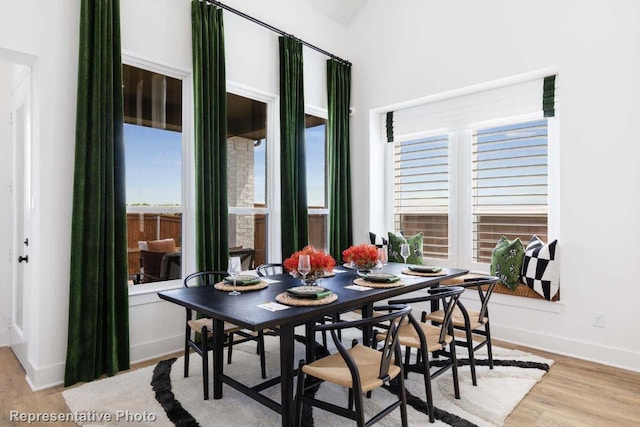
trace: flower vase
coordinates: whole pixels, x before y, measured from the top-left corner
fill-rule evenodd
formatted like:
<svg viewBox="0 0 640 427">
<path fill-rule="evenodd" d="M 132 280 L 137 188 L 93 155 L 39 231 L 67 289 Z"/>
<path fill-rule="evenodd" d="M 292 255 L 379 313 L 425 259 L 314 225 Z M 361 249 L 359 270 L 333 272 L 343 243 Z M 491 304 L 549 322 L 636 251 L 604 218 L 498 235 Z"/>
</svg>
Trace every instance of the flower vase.
<svg viewBox="0 0 640 427">
<path fill-rule="evenodd" d="M 306 278 L 302 280 L 303 284 L 306 286 L 317 286 L 320 279 L 324 277 L 325 273 L 324 270 L 315 270 L 307 274 Z"/>
</svg>

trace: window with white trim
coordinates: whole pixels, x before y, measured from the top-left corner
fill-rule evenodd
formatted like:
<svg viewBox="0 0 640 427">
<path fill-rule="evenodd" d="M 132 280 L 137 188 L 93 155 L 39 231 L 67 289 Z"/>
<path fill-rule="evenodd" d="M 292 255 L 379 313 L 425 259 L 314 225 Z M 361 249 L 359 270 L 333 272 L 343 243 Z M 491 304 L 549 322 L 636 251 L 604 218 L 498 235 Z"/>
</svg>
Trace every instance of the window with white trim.
<svg viewBox="0 0 640 427">
<path fill-rule="evenodd" d="M 555 234 L 549 227 L 554 210 L 549 193 L 554 184 L 548 178 L 556 164 L 549 148 L 557 146 L 557 96 L 553 85 L 549 104 L 548 78 L 527 76 L 489 84 L 482 88 L 473 88 L 439 96 L 388 113 L 381 121 L 386 128 L 382 132 L 393 145 L 392 171 L 393 175 L 393 230 L 403 230 L 407 237 L 422 231 L 424 258 L 438 264 L 487 271 L 493 248 L 503 234 L 510 239 L 519 237 L 525 245 L 534 234 L 546 241 Z M 545 103 L 543 108 L 543 86 Z"/>
</svg>

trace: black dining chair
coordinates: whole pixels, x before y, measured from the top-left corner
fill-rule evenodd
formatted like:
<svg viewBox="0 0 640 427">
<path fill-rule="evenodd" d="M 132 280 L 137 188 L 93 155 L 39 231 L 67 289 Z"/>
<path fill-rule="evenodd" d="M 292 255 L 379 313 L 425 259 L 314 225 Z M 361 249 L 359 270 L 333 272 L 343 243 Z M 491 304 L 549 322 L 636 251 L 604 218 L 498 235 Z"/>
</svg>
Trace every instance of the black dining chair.
<svg viewBox="0 0 640 427">
<path fill-rule="evenodd" d="M 444 312 L 444 317 L 440 326 L 434 326 L 426 321 L 427 312 L 423 312 L 419 322 L 412 314 L 408 315 L 408 322 L 399 327 L 399 344 L 405 347 L 405 355 L 404 368 L 405 376 L 410 372 L 415 372 L 423 375 L 428 409 L 429 422 L 435 422 L 431 381 L 450 369 L 452 373 L 454 389 L 454 395 L 456 399 L 460 398 L 454 331 L 450 320 L 459 297 L 465 290 L 461 287 L 428 289 L 429 294 L 413 298 L 389 300 L 388 304 L 412 304 L 437 301 L 442 305 Z M 432 370 L 429 355 L 439 358 L 437 370 Z M 410 363 L 411 347 L 418 350 L 414 363 Z M 385 331 L 375 335 L 376 339 L 385 338 L 389 332 Z"/>
<path fill-rule="evenodd" d="M 486 345 L 489 368 L 493 369 L 492 347 L 489 320 L 488 304 L 493 291 L 500 278 L 491 276 L 492 277 L 477 277 L 465 279 L 465 282 L 454 285 L 472 291 L 477 290 L 480 303 L 480 310 L 475 310 L 467 309 L 459 299 L 452 315 L 452 323 L 454 328 L 465 331 L 465 339 L 456 338 L 456 345 L 468 348 L 469 365 L 471 372 L 473 385 L 477 387 L 475 352 Z M 438 310 L 427 315 L 427 319 L 438 324 L 443 322 L 445 314 L 443 310 Z M 478 342 L 473 341 L 473 336 L 483 338 Z"/>
<path fill-rule="evenodd" d="M 262 277 L 280 274 L 286 273 L 284 267 L 282 263 L 267 263 L 259 265 L 256 269 L 256 272 L 259 277 Z"/>
<path fill-rule="evenodd" d="M 375 309 L 388 311 L 379 318 L 369 318 L 353 321 L 322 324 L 314 327 L 315 331 L 329 332 L 338 352 L 309 363 L 301 360 L 299 364 L 297 389 L 295 405 L 295 425 L 300 427 L 302 418 L 302 408 L 304 404 L 316 407 L 356 421 L 359 427 L 371 425 L 397 408 L 400 408 L 402 426 L 407 426 L 406 398 L 402 360 L 399 344 L 399 325 L 403 324 L 411 308 L 405 305 L 389 305 Z M 383 341 L 382 347 L 379 351 L 371 347 L 369 343 L 360 344 L 354 340 L 350 349 L 346 349 L 338 336 L 337 332 L 349 328 L 369 328 L 381 321 L 390 321 L 391 326 Z M 370 419 L 365 421 L 363 394 L 370 392 L 393 380 L 397 381 L 399 398 Z M 315 389 L 324 381 L 349 388 L 349 395 L 346 407 L 320 400 L 316 396 Z"/>
<path fill-rule="evenodd" d="M 204 400 L 208 400 L 209 395 L 208 366 L 208 351 L 214 348 L 211 341 L 213 337 L 213 319 L 201 316 L 197 311 L 186 308 L 186 317 L 184 372 L 184 377 L 189 377 L 189 363 L 190 349 L 192 349 L 202 357 L 202 365 Z M 264 335 L 262 331 L 256 332 L 244 330 L 231 322 L 224 322 L 224 346 L 228 348 L 227 363 L 231 363 L 233 345 L 249 341 L 257 341 L 262 378 L 266 378 Z M 184 287 L 188 288 L 198 286 L 211 286 L 223 280 L 228 274 L 222 271 L 203 271 L 190 274 L 183 281 Z"/>
</svg>

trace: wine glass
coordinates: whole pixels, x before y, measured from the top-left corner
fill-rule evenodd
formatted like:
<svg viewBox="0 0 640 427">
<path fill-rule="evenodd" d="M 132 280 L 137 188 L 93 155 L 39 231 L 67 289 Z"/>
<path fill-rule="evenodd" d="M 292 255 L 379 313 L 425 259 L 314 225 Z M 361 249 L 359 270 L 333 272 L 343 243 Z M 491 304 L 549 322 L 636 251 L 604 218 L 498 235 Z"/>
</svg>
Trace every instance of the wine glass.
<svg viewBox="0 0 640 427">
<path fill-rule="evenodd" d="M 236 280 L 237 276 L 242 270 L 240 257 L 236 256 L 229 257 L 228 266 L 228 272 L 233 279 L 233 291 L 228 294 L 233 296 L 242 294 L 236 289 Z"/>
<path fill-rule="evenodd" d="M 298 263 L 298 272 L 302 275 L 302 279 L 303 283 L 305 282 L 307 274 L 311 271 L 310 256 L 308 255 L 304 255 L 304 254 L 299 256 Z"/>
<path fill-rule="evenodd" d="M 387 264 L 388 260 L 387 249 L 386 245 L 377 249 L 377 259 L 381 269 L 383 266 Z"/>
<path fill-rule="evenodd" d="M 400 254 L 403 258 L 404 260 L 405 266 L 406 268 L 407 260 L 408 256 L 409 258 L 410 252 L 410 248 L 409 244 L 408 244 L 404 243 L 406 244 L 401 244 Z"/>
</svg>

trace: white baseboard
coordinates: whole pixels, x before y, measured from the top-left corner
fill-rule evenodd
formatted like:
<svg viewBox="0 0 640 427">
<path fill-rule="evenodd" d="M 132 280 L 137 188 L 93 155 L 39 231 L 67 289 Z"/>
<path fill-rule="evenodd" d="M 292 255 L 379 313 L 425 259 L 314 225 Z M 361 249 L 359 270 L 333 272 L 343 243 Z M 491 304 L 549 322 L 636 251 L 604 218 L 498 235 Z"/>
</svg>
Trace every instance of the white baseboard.
<svg viewBox="0 0 640 427">
<path fill-rule="evenodd" d="M 168 337 L 157 340 L 131 346 L 130 353 L 130 359 L 132 364 L 141 362 L 179 351 L 183 351 L 184 347 L 184 334 Z"/>
<path fill-rule="evenodd" d="M 0 347 L 10 346 L 9 345 L 10 341 L 10 337 L 9 330 L 7 329 L 0 331 Z"/>
<path fill-rule="evenodd" d="M 618 348 L 610 347 L 546 334 L 542 334 L 529 330 L 519 329 L 504 325 L 491 323 L 491 332 L 492 338 L 537 349 L 575 358 L 637 372 L 640 372 L 640 353 Z"/>
<path fill-rule="evenodd" d="M 138 345 L 132 346 L 130 350 L 130 358 L 131 364 L 137 363 L 183 350 L 184 342 L 184 335 L 180 335 Z M 65 363 L 60 363 L 43 368 L 37 369 L 30 364 L 24 367 L 26 372 L 26 380 L 32 390 L 37 391 L 63 384 L 64 380 L 64 375 Z"/>
</svg>

